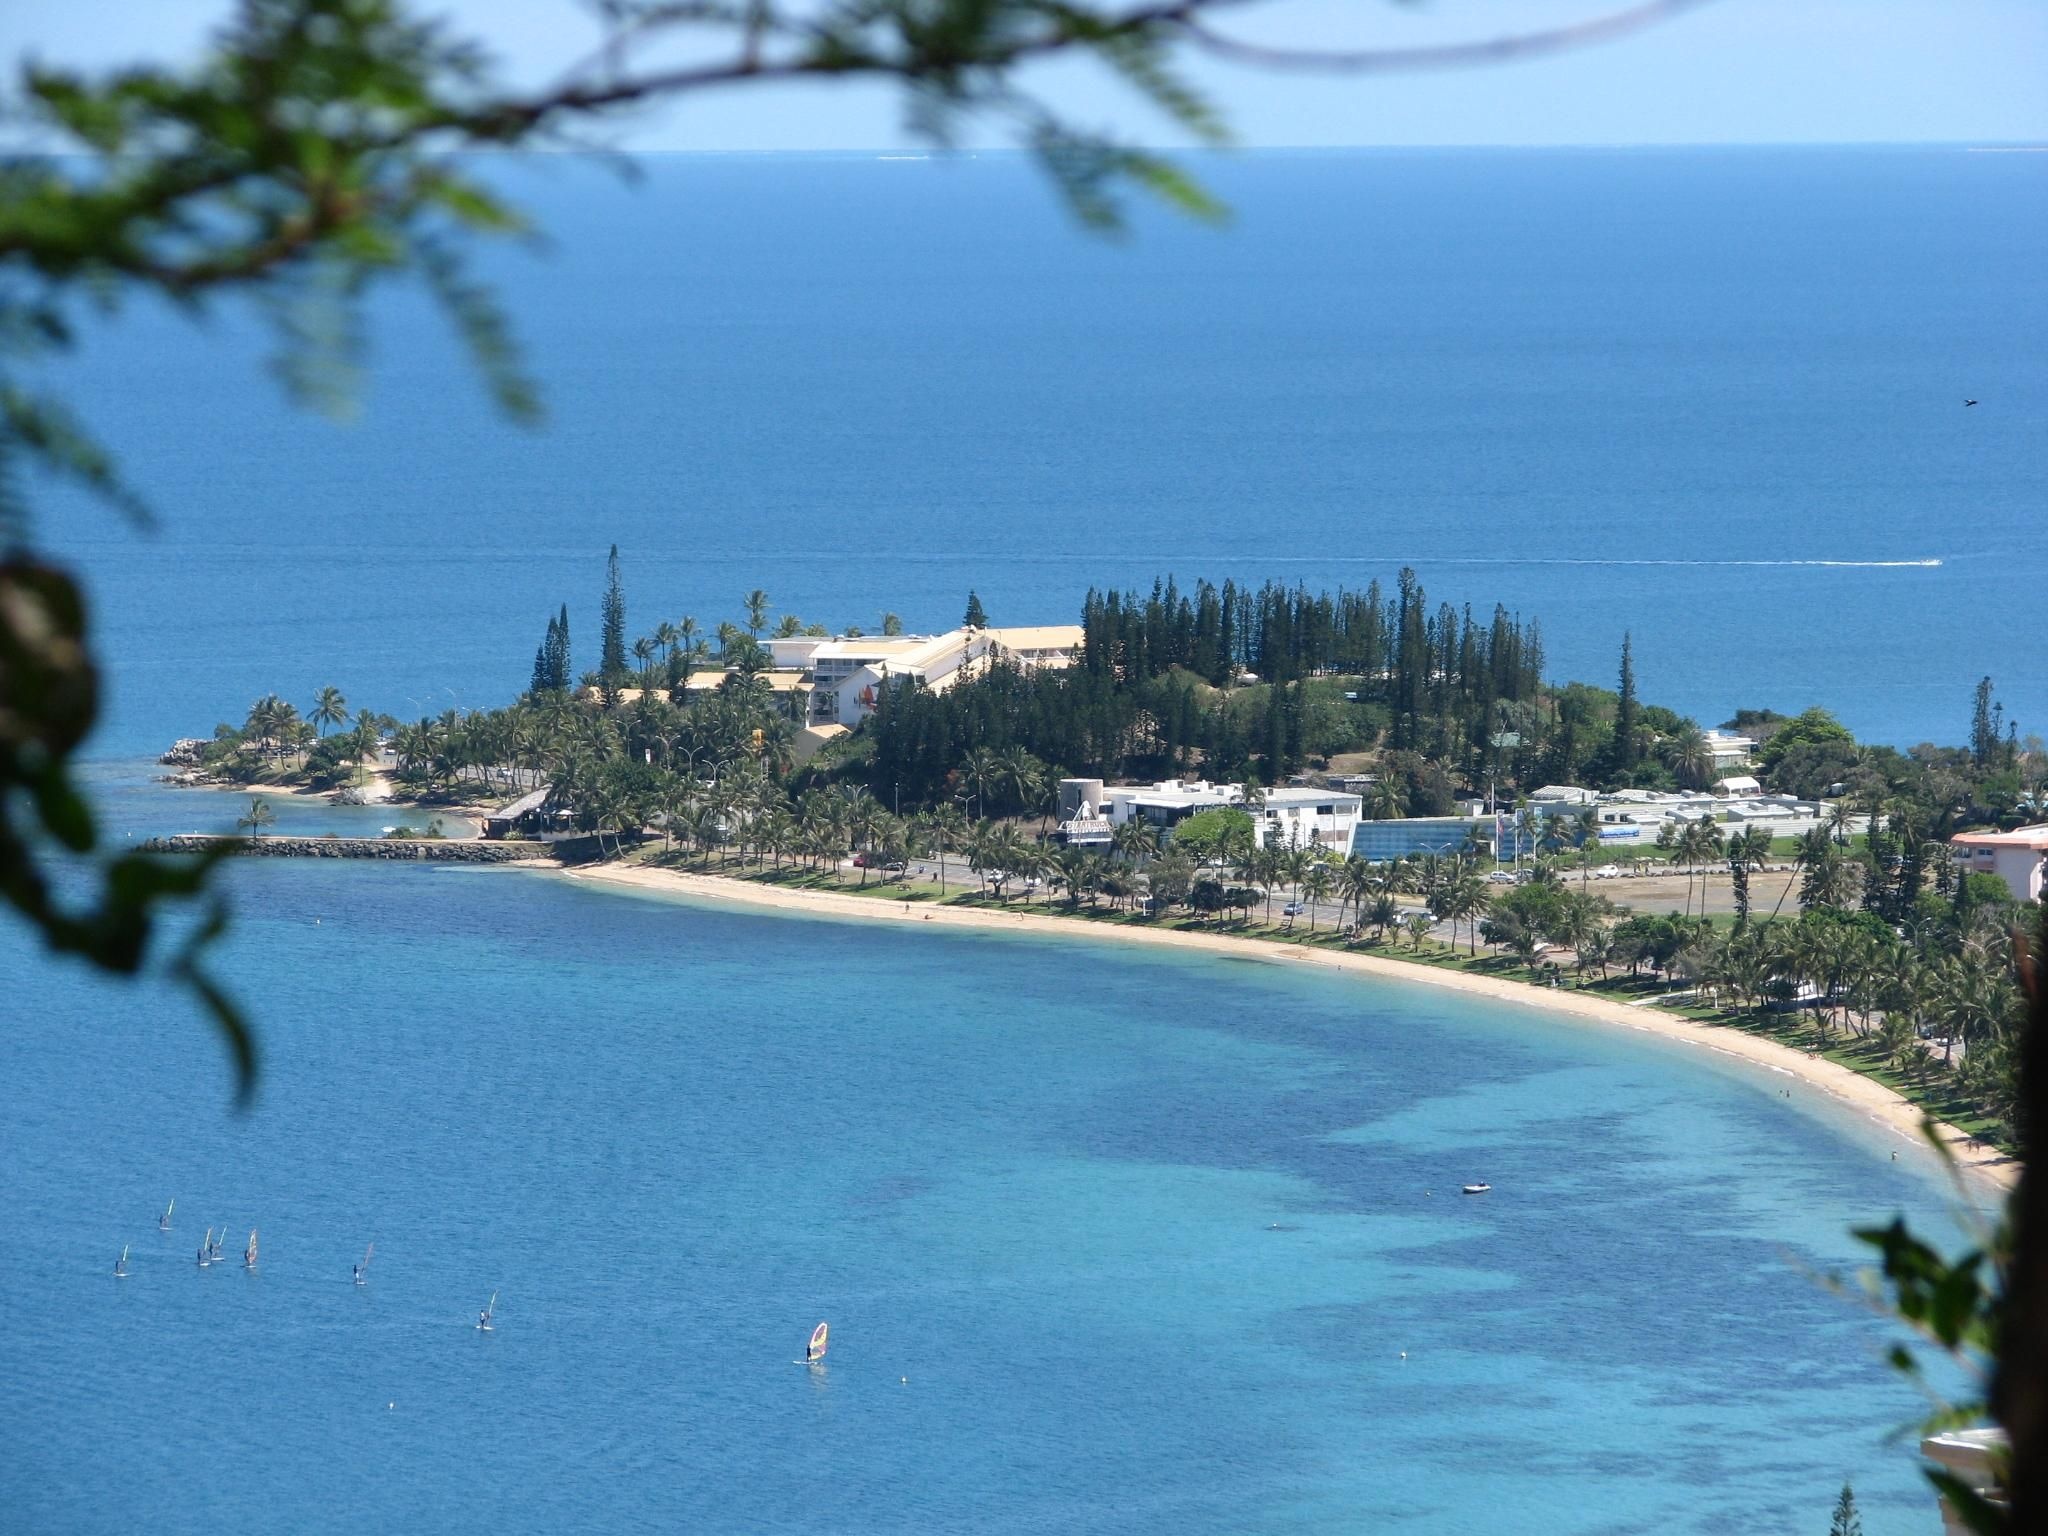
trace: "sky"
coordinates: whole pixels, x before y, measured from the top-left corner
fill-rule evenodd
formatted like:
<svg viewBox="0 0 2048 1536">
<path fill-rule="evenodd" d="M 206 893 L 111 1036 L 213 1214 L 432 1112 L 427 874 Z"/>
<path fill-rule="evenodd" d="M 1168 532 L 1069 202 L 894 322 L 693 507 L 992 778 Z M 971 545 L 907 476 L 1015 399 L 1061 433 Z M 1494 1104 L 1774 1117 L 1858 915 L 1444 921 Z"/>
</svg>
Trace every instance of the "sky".
<svg viewBox="0 0 2048 1536">
<path fill-rule="evenodd" d="M 1848 143 L 2048 144 L 2048 5 L 2039 0 L 1716 0 L 1653 29 L 1561 56 L 1461 70 L 1345 78 L 1263 73 L 1201 61 L 1192 68 L 1244 147 Z M 864 150 L 906 145 L 898 97 L 879 86 L 741 88 L 704 96 L 621 125 L 613 142 L 634 150 Z M 1227 26 L 1242 37 L 1292 45 L 1403 46 L 1486 37 L 1589 18 L 1632 0 L 1271 0 L 1233 11 Z M 0 57 L 97 66 L 190 57 L 229 10 L 228 0 L 11 0 L 0 7 Z M 541 85 L 584 56 L 599 34 L 578 0 L 444 0 L 418 7 L 487 42 L 513 83 Z M 1046 67 L 1032 81 L 1078 121 L 1161 147 L 1184 141 L 1115 83 L 1077 65 Z"/>
</svg>

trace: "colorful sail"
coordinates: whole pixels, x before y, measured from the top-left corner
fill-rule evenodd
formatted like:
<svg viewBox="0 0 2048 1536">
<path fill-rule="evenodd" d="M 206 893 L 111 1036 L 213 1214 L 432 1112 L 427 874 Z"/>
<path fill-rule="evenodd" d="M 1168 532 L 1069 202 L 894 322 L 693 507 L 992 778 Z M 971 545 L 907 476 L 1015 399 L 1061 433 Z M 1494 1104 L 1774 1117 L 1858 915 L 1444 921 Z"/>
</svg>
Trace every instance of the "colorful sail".
<svg viewBox="0 0 2048 1536">
<path fill-rule="evenodd" d="M 828 1323 L 820 1321 L 810 1338 L 806 1358 L 806 1363 L 817 1363 L 822 1361 L 828 1349 Z"/>
</svg>

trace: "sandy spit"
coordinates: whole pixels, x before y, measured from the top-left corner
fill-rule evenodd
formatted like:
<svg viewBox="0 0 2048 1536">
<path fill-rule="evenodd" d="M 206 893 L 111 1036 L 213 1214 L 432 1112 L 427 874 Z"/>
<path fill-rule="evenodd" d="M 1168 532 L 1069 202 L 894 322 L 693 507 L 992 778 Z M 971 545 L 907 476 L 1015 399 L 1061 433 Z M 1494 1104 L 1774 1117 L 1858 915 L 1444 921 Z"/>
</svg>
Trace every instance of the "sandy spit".
<svg viewBox="0 0 2048 1536">
<path fill-rule="evenodd" d="M 776 888 L 730 878 L 640 867 L 589 866 L 564 872 L 572 878 L 772 910 L 898 924 L 925 922 L 990 931 L 1063 933 L 1092 940 L 1194 950 L 1242 958 L 1250 953 L 1278 963 L 1310 965 L 1450 990 L 1657 1037 L 1716 1052 L 1795 1078 L 1910 1143 L 1921 1143 L 1921 1110 L 1888 1088 L 1840 1064 L 1731 1029 L 1704 1025 L 1677 1015 L 1562 989 L 1555 990 L 1359 953 L 1312 949 L 1265 940 L 1134 926 L 1081 923 L 1043 913 L 929 906 L 821 891 Z M 1974 1144 L 1966 1132 L 1941 1122 L 1937 1133 L 1958 1166 L 1987 1188 L 2004 1191 L 2018 1182 L 2019 1162 L 1994 1148 Z"/>
</svg>

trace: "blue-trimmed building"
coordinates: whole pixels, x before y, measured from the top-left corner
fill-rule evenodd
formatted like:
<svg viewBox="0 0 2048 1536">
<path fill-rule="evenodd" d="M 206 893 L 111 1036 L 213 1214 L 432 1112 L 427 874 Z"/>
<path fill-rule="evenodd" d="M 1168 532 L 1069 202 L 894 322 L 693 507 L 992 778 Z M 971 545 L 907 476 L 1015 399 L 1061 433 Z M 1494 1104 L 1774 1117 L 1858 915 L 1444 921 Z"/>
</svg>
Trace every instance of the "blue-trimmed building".
<svg viewBox="0 0 2048 1536">
<path fill-rule="evenodd" d="M 1351 853 L 1373 863 L 1385 863 L 1420 854 L 1453 854 L 1472 850 L 1476 846 L 1492 852 L 1495 826 L 1493 817 L 1424 817 L 1358 822 L 1352 834 Z M 1475 831 L 1482 841 L 1475 845 Z"/>
</svg>

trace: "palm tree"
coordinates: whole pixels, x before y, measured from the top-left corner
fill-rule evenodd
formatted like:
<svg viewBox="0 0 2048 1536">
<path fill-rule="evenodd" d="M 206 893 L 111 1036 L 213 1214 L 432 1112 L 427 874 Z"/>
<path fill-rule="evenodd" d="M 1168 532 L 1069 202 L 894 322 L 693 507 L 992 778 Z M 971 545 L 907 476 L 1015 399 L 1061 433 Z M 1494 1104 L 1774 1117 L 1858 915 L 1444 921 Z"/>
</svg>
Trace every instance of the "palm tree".
<svg viewBox="0 0 2048 1536">
<path fill-rule="evenodd" d="M 1384 940 L 1388 929 L 1400 920 L 1399 906 L 1391 893 L 1383 892 L 1372 896 L 1358 909 L 1358 921 L 1361 926 L 1369 923 L 1374 929 L 1376 940 Z"/>
<path fill-rule="evenodd" d="M 1802 905 L 1805 905 L 1804 888 L 1818 867 L 1830 858 L 1834 851 L 1825 827 L 1816 826 L 1801 837 L 1793 859 L 1800 876 L 1798 883 L 1802 888 Z M 1782 909 L 1785 897 L 1791 890 L 1794 882 L 1788 882 L 1773 910 L 1772 917 L 1776 918 Z"/>
<path fill-rule="evenodd" d="M 946 893 L 946 861 L 949 850 L 960 847 L 967 833 L 965 818 L 959 806 L 949 801 L 935 806 L 922 817 L 938 857 L 942 900 Z"/>
<path fill-rule="evenodd" d="M 1368 820 L 1399 820 L 1406 812 L 1406 798 L 1402 787 L 1389 775 L 1382 772 L 1366 790 L 1364 809 Z"/>
<path fill-rule="evenodd" d="M 757 639 L 765 626 L 769 602 L 768 594 L 762 589 L 754 589 L 747 593 L 743 601 L 747 616 L 748 633 Z"/>
<path fill-rule="evenodd" d="M 377 756 L 381 743 L 380 721 L 373 712 L 366 708 L 358 712 L 351 736 L 350 747 L 357 766 L 358 783 L 362 781 L 368 764 Z"/>
<path fill-rule="evenodd" d="M 1157 828 L 1142 816 L 1135 815 L 1112 830 L 1112 844 L 1116 852 L 1134 866 L 1139 866 L 1149 859 L 1158 857 L 1162 847 Z"/>
<path fill-rule="evenodd" d="M 1491 899 L 1487 887 L 1475 871 L 1466 869 L 1451 879 L 1444 893 L 1444 915 L 1452 921 L 1454 943 L 1457 925 L 1461 920 L 1467 925 L 1469 953 L 1476 958 L 1477 923 L 1490 907 Z"/>
<path fill-rule="evenodd" d="M 982 892 L 986 894 L 990 877 L 997 871 L 1007 850 L 996 824 L 987 820 L 981 820 L 973 827 L 965 839 L 964 848 L 969 866 L 977 875 Z"/>
<path fill-rule="evenodd" d="M 1422 943 L 1427 939 L 1434 924 L 1429 913 L 1419 912 L 1409 915 L 1402 924 L 1410 938 L 1413 948 L 1419 953 Z"/>
<path fill-rule="evenodd" d="M 1712 752 L 1704 734 L 1694 722 L 1687 721 L 1674 733 L 1661 739 L 1657 745 L 1657 755 L 1683 788 L 1703 789 L 1709 781 L 1713 766 Z"/>
<path fill-rule="evenodd" d="M 1012 747 L 999 757 L 997 769 L 998 781 L 1006 796 L 1021 808 L 1027 808 L 1037 800 L 1043 785 L 1043 776 L 1037 759 L 1020 747 Z"/>
<path fill-rule="evenodd" d="M 1300 882 L 1300 888 L 1307 901 L 1312 934 L 1316 931 L 1319 904 L 1328 899 L 1337 883 L 1335 873 L 1325 861 L 1316 859 L 1309 864 Z"/>
<path fill-rule="evenodd" d="M 1065 888 L 1069 907 L 1077 907 L 1085 895 L 1092 907 L 1100 883 L 1101 863 L 1099 857 L 1083 847 L 1068 845 L 1058 850 L 1050 859 L 1060 883 Z"/>
<path fill-rule="evenodd" d="M 347 722 L 348 716 L 347 702 L 339 689 L 328 685 L 319 690 L 312 709 L 307 717 L 315 726 L 320 736 L 324 737 L 325 729 L 330 726 L 339 726 Z"/>
<path fill-rule="evenodd" d="M 268 802 L 259 796 L 252 796 L 248 811 L 236 821 L 237 831 L 248 830 L 254 838 L 260 839 L 263 829 L 275 823 L 276 817 Z"/>
<path fill-rule="evenodd" d="M 1376 890 L 1378 877 L 1373 866 L 1360 856 L 1352 855 L 1344 859 L 1337 871 L 1340 926 L 1344 907 L 1348 905 L 1352 908 L 1354 929 L 1361 921 L 1364 901 Z"/>
<path fill-rule="evenodd" d="M 962 760 L 960 771 L 963 784 L 973 796 L 975 813 L 980 818 L 987 818 L 987 799 L 991 791 L 1001 790 L 1004 774 L 1003 758 L 991 748 L 983 746 L 971 749 Z"/>
<path fill-rule="evenodd" d="M 1846 847 L 1849 840 L 1848 829 L 1854 815 L 1854 799 L 1845 793 L 1828 803 L 1824 824 L 1837 846 Z"/>
</svg>

